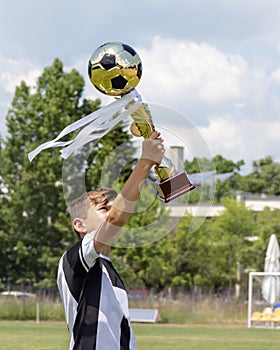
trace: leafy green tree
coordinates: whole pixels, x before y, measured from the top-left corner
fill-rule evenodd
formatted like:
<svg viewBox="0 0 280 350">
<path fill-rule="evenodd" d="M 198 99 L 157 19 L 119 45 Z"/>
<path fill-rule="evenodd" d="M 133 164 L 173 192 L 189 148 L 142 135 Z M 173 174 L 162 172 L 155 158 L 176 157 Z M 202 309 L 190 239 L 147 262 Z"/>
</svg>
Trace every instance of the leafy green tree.
<svg viewBox="0 0 280 350">
<path fill-rule="evenodd" d="M 238 161 L 236 163 L 230 160 L 225 159 L 222 155 L 217 155 L 211 159 L 205 158 L 195 158 L 191 161 L 186 160 L 184 164 L 186 171 L 190 174 L 196 173 L 213 172 L 216 174 L 233 173 L 228 180 L 222 181 L 218 179 L 215 186 L 215 202 L 221 202 L 222 198 L 227 197 L 234 197 L 236 190 L 240 189 L 239 184 L 241 180 L 241 175 L 238 173 L 244 164 L 243 160 Z M 212 192 L 213 190 L 212 185 L 208 184 L 202 184 L 199 191 L 194 191 L 188 196 L 187 200 L 191 203 L 195 203 L 200 200 L 206 202 L 212 200 L 213 196 Z M 181 201 L 186 202 L 186 198 Z"/>
<path fill-rule="evenodd" d="M 262 193 L 274 195 L 280 195 L 280 163 L 274 162 L 271 156 L 266 156 L 268 157 L 253 162 L 253 171 L 249 175 L 245 176 L 242 180 L 240 189 L 246 192 L 257 193 Z"/>
<path fill-rule="evenodd" d="M 266 252 L 269 240 L 271 235 L 275 234 L 280 243 L 280 224 L 279 220 L 280 210 L 273 210 L 269 208 L 265 208 L 264 210 L 257 213 L 255 213 L 255 223 L 258 240 L 257 238 L 253 243 L 253 248 L 251 260 L 249 268 L 253 270 L 260 271 L 264 271 L 264 265 Z"/>
<path fill-rule="evenodd" d="M 245 164 L 243 160 L 238 161 L 236 163 L 230 160 L 226 159 L 222 155 L 217 155 L 212 159 L 215 164 L 217 174 L 233 173 L 227 180 L 223 181 L 218 179 L 216 183 L 215 196 L 215 202 L 220 203 L 223 198 L 228 197 L 234 198 L 236 191 L 240 189 L 239 184 L 241 180 L 241 176 L 239 172 L 244 164 Z"/>
<path fill-rule="evenodd" d="M 10 271 L 11 266 L 7 258 L 7 254 L 8 256 L 10 255 L 13 248 L 10 243 L 9 236 L 9 232 L 4 228 L 8 227 L 7 214 L 7 209 L 8 199 L 5 194 L 6 192 L 0 177 L 0 186 L 2 190 L 0 196 L 0 206 L 1 210 L 0 221 L 0 258 L 1 256 L 0 263 L 0 267 L 1 275 L 6 277 L 1 280 L 0 278 L 0 288 L 1 290 L 4 286 L 4 285 L 9 283 L 8 274 L 9 269 Z"/>
<path fill-rule="evenodd" d="M 56 59 L 52 66 L 45 69 L 38 81 L 36 92 L 32 93 L 30 88 L 23 82 L 17 87 L 13 101 L 7 116 L 8 137 L 4 143 L 2 154 L 3 159 L 2 176 L 5 183 L 8 187 L 10 199 L 7 206 L 8 222 L 12 223 L 8 229 L 9 234 L 9 241 L 12 247 L 9 257 L 9 265 L 13 267 L 8 272 L 8 277 L 12 283 L 37 283 L 43 280 L 47 285 L 54 275 L 54 258 L 57 262 L 58 256 L 61 252 L 61 243 L 62 237 L 55 227 L 59 211 L 65 211 L 60 182 L 62 161 L 58 157 L 58 150 L 52 149 L 48 152 L 43 152 L 30 164 L 27 158 L 27 153 L 41 143 L 55 137 L 58 131 L 66 125 L 82 116 L 81 111 L 77 111 L 78 101 L 83 91 L 83 80 L 75 70 L 68 74 L 63 73 L 62 63 Z"/>
<path fill-rule="evenodd" d="M 253 212 L 248 209 L 241 203 L 239 203 L 232 199 L 224 199 L 223 203 L 225 207 L 225 211 L 219 216 L 215 218 L 209 227 L 210 241 L 213 247 L 212 252 L 213 266 L 215 266 L 219 276 L 221 276 L 223 280 L 222 284 L 224 287 L 227 283 L 231 290 L 236 280 L 237 270 L 237 264 L 241 264 L 245 268 L 251 265 L 252 261 L 250 259 L 253 255 L 250 254 L 251 250 L 253 252 L 254 248 L 248 237 L 257 235 L 257 228 L 255 224 L 255 217 Z"/>
<path fill-rule="evenodd" d="M 151 288 L 154 287 L 159 288 L 165 285 L 168 279 L 166 266 L 169 265 L 167 249 L 168 251 L 167 242 L 169 234 L 167 230 L 169 218 L 166 214 L 166 210 L 160 207 L 159 197 L 155 197 L 155 195 L 148 184 L 142 189 L 139 202 L 137 204 L 135 212 L 132 214 L 128 223 L 122 230 L 122 234 L 119 242 L 113 250 L 112 259 L 123 273 L 125 282 L 128 287 L 138 287 L 143 286 Z M 159 218 L 164 216 L 164 220 L 159 223 Z"/>
<path fill-rule="evenodd" d="M 232 292 L 237 279 L 237 269 L 240 264 L 246 268 L 252 267 L 255 257 L 255 245 L 245 238 L 256 235 L 257 229 L 255 222 L 255 215 L 243 205 L 238 203 L 232 199 L 224 199 L 225 210 L 220 216 L 207 219 L 201 227 L 193 233 L 190 233 L 188 229 L 192 218 L 184 217 L 179 225 L 176 227 L 174 239 L 172 243 L 174 247 L 174 256 L 173 261 L 175 268 L 174 278 L 172 282 L 174 286 L 185 286 L 185 288 L 192 288 L 195 286 L 205 290 L 212 290 L 218 292 L 229 288 Z"/>
<path fill-rule="evenodd" d="M 184 167 L 188 174 L 191 174 L 204 172 L 211 171 L 215 170 L 215 166 L 212 160 L 205 157 L 202 158 L 194 157 L 191 161 L 187 160 L 184 161 Z"/>
<path fill-rule="evenodd" d="M 216 155 L 213 159 L 213 161 L 215 164 L 217 174 L 221 174 L 225 173 L 232 172 L 240 171 L 242 166 L 245 164 L 243 160 L 241 160 L 236 163 L 233 162 L 233 161 L 225 159 L 222 155 Z"/>
<path fill-rule="evenodd" d="M 199 157 L 194 157 L 191 161 L 185 160 L 184 164 L 186 170 L 189 174 L 205 172 L 210 171 L 216 171 L 217 174 L 221 174 L 236 171 L 240 171 L 241 167 L 245 164 L 243 160 L 241 160 L 237 162 L 236 163 L 230 160 L 228 160 L 221 155 L 216 155 L 211 159 L 205 158 L 207 157 L 197 158 Z"/>
<path fill-rule="evenodd" d="M 213 219 L 209 219 L 194 232 L 189 232 L 189 229 L 192 217 L 184 217 L 176 228 L 172 244 L 174 248 L 174 252 L 172 261 L 175 267 L 175 272 L 172 279 L 172 286 L 177 287 L 183 287 L 190 290 L 195 287 L 199 287 L 204 290 L 215 289 L 215 287 L 221 285 L 220 274 L 220 270 L 218 271 L 214 264 L 213 257 L 213 244 L 209 228 Z"/>
<path fill-rule="evenodd" d="M 192 217 L 184 217 L 180 223 L 176 228 L 174 238 L 172 242 L 173 248 L 175 253 L 173 257 L 173 263 L 175 268 L 175 272 L 172 279 L 172 286 L 177 287 L 182 287 L 190 289 L 193 287 L 193 276 L 197 273 L 198 269 L 198 264 L 200 263 L 200 259 L 198 259 L 198 232 L 193 233 L 189 232 L 189 228 Z"/>
<path fill-rule="evenodd" d="M 93 101 L 82 99 L 84 81 L 81 75 L 75 70 L 68 73 L 64 72 L 62 62 L 56 58 L 51 66 L 45 68 L 34 90 L 23 82 L 16 89 L 12 104 L 7 116 L 8 135 L 1 151 L 1 177 L 9 191 L 9 199 L 1 209 L 1 216 L 5 215 L 5 222 L 0 239 L 6 242 L 1 252 L 1 259 L 9 269 L 0 270 L 0 279 L 7 280 L 11 283 L 29 283 L 35 285 L 49 286 L 55 285 L 57 265 L 59 258 L 66 247 L 74 241 L 75 237 L 70 227 L 70 223 L 66 215 L 66 205 L 62 189 L 62 169 L 63 161 L 59 156 L 59 149 L 53 148 L 43 151 L 30 164 L 26 154 L 43 142 L 51 140 L 67 125 L 94 111 L 100 107 L 100 100 Z M 132 150 L 128 135 L 120 129 L 107 136 L 98 144 L 93 147 L 94 152 L 102 147 L 102 158 L 98 152 L 98 162 L 89 156 L 91 163 L 84 164 L 84 169 L 79 168 L 79 172 L 89 173 L 89 186 L 99 183 L 98 173 L 94 173 L 90 170 L 93 163 L 102 164 L 102 159 L 115 147 L 126 141 L 128 149 Z"/>
</svg>

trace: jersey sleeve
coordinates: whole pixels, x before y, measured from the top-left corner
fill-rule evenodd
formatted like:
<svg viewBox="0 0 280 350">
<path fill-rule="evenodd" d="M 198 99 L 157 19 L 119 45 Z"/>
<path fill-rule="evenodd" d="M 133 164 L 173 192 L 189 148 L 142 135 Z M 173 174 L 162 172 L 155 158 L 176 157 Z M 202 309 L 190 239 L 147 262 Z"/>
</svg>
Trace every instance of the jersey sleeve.
<svg viewBox="0 0 280 350">
<path fill-rule="evenodd" d="M 88 272 L 95 262 L 97 257 L 98 257 L 95 251 L 93 241 L 95 232 L 90 232 L 83 239 L 79 241 L 66 251 L 61 258 L 59 263 L 57 279 L 57 283 L 63 306 L 64 306 L 66 321 L 71 334 L 73 328 L 77 312 L 78 304 L 84 283 L 88 275 Z"/>
<path fill-rule="evenodd" d="M 93 231 L 87 234 L 86 234 L 82 241 L 82 243 L 79 252 L 80 258 L 82 263 L 87 271 L 92 267 L 98 255 L 95 250 L 94 245 L 94 236 L 96 232 L 97 231 Z"/>
</svg>

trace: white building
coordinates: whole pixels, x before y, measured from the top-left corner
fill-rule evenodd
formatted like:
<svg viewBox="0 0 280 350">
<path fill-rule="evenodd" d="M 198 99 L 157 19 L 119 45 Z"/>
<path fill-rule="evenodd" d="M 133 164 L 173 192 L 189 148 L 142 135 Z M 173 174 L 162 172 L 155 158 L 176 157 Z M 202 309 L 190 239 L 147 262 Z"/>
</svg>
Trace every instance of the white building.
<svg viewBox="0 0 280 350">
<path fill-rule="evenodd" d="M 273 210 L 280 209 L 280 196 L 276 196 L 261 194 L 254 194 L 242 192 L 240 191 L 237 195 L 237 201 L 242 203 L 249 209 L 253 211 L 262 211 L 265 207 L 269 208 Z M 187 214 L 194 216 L 210 217 L 222 215 L 221 214 L 226 208 L 221 204 L 215 204 L 211 206 L 203 204 L 197 205 L 174 205 L 170 204 L 170 215 L 173 217 L 181 217 Z"/>
</svg>

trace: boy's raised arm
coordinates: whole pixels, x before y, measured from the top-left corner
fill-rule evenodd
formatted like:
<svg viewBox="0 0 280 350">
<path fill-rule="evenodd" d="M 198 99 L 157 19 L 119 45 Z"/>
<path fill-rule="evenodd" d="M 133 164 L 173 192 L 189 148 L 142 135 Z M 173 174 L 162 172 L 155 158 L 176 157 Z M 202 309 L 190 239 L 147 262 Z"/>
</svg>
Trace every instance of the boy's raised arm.
<svg viewBox="0 0 280 350">
<path fill-rule="evenodd" d="M 99 228 L 95 236 L 95 248 L 98 253 L 108 249 L 111 244 L 118 239 L 120 232 L 120 228 L 127 223 L 130 216 L 134 209 L 139 197 L 142 186 L 150 171 L 153 165 L 160 164 L 165 151 L 163 145 L 163 140 L 160 136 L 159 132 L 155 131 L 149 138 L 144 140 L 142 144 L 142 153 L 136 165 L 127 181 L 113 203 L 106 220 Z"/>
</svg>

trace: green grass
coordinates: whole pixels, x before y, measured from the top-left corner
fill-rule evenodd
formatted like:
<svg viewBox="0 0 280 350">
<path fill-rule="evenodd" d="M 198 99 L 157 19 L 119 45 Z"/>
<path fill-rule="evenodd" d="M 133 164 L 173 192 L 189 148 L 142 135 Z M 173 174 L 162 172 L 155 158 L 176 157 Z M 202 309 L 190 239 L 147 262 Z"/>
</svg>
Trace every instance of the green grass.
<svg viewBox="0 0 280 350">
<path fill-rule="evenodd" d="M 17 349 L 18 350 L 68 350 L 68 332 L 64 322 L 42 322 L 38 324 L 28 321 L 0 321 L 0 348 L 7 350 Z"/>
<path fill-rule="evenodd" d="M 199 326 L 156 324 L 133 324 L 138 344 L 138 350 L 207 350 L 211 349 L 220 350 L 279 350 L 280 338 L 280 330 L 272 329 L 248 329 L 244 326 Z M 42 322 L 38 324 L 28 321 L 0 321 L 0 348 L 7 350 L 68 350 L 68 332 L 64 322 Z"/>
</svg>

